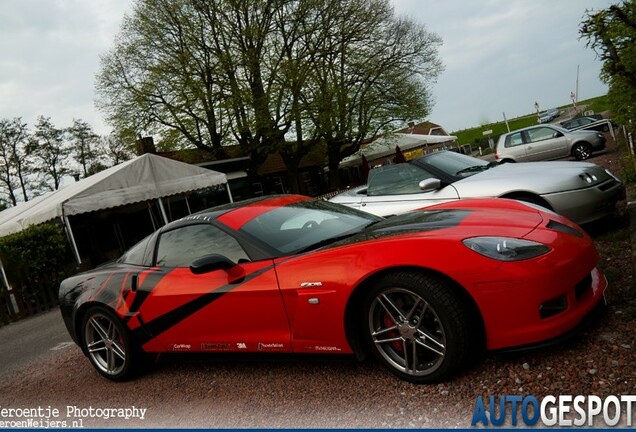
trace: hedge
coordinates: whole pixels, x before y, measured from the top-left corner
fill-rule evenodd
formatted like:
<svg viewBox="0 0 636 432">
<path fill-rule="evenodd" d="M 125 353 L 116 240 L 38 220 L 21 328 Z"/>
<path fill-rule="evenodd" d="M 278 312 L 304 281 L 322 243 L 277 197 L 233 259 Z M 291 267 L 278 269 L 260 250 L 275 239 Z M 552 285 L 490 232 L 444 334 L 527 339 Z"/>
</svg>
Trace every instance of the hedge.
<svg viewBox="0 0 636 432">
<path fill-rule="evenodd" d="M 13 319 L 51 308 L 57 304 L 57 293 L 59 284 L 69 273 L 73 267 L 73 261 L 66 237 L 61 226 L 52 224 L 42 224 L 36 226 L 32 226 L 20 232 L 0 238 L 0 257 L 8 280 L 13 289 L 13 298 L 10 298 L 4 283 L 0 283 L 0 305 L 3 309 L 0 313 L 8 313 L 9 318 Z"/>
</svg>

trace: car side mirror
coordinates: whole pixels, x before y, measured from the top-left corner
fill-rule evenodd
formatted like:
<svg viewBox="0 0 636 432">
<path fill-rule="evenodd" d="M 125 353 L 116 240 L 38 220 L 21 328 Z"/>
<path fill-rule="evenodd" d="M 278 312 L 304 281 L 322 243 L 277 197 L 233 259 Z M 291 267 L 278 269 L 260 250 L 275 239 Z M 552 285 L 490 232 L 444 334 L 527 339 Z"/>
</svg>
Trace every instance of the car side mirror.
<svg viewBox="0 0 636 432">
<path fill-rule="evenodd" d="M 424 192 L 426 192 L 436 190 L 440 188 L 441 186 L 441 182 L 439 179 L 435 178 L 428 178 L 430 179 L 426 179 L 419 182 L 419 188 Z"/>
<path fill-rule="evenodd" d="M 224 256 L 217 254 L 210 254 L 196 259 L 190 264 L 190 269 L 193 274 L 200 274 L 207 273 L 212 271 L 221 270 L 228 270 L 236 266 L 236 264 L 228 258 Z"/>
</svg>

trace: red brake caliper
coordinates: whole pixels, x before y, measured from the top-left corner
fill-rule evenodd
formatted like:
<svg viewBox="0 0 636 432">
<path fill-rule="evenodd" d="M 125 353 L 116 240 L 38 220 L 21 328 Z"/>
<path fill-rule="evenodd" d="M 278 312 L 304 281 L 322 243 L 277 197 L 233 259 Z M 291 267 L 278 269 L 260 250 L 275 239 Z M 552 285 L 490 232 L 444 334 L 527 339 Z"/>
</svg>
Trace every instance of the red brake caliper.
<svg viewBox="0 0 636 432">
<path fill-rule="evenodd" d="M 388 313 L 385 313 L 383 321 L 384 321 L 384 325 L 388 328 L 393 326 L 396 324 Z M 396 351 L 403 352 L 403 345 L 401 341 L 397 340 L 392 342 L 392 346 Z M 399 336 L 399 332 L 396 329 L 388 333 L 389 338 L 397 337 Z"/>
</svg>

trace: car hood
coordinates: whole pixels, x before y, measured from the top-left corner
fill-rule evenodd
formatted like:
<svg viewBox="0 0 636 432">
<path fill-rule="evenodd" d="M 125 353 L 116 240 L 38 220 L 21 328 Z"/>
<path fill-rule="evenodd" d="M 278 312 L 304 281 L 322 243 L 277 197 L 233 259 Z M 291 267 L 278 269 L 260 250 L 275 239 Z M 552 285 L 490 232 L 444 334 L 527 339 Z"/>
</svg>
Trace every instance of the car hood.
<svg viewBox="0 0 636 432">
<path fill-rule="evenodd" d="M 481 235 L 488 236 L 496 236 L 503 235 L 521 238 L 533 231 L 544 220 L 539 212 L 525 204 L 511 200 L 497 200 L 503 202 L 503 207 L 489 207 L 492 200 L 484 199 L 482 200 L 469 200 L 441 205 L 435 209 L 418 210 L 395 216 L 390 217 L 372 225 L 351 237 L 341 241 L 334 245 L 340 245 L 398 235 L 407 234 L 426 236 L 437 236 L 439 231 L 446 230 L 444 235 L 464 237 Z M 485 207 L 479 207 L 482 202 Z"/>
<path fill-rule="evenodd" d="M 521 190 L 534 192 L 538 194 L 552 193 L 578 189 L 602 183 L 612 177 L 603 168 L 593 163 L 566 161 L 560 161 L 543 162 L 505 163 L 453 183 L 462 198 L 477 196 L 497 196 L 510 191 Z M 592 175 L 597 179 L 593 184 L 587 183 L 583 177 L 585 173 Z"/>
<path fill-rule="evenodd" d="M 599 166 L 588 162 L 558 161 L 550 161 L 546 162 L 534 162 L 506 163 L 500 164 L 477 175 L 502 178 L 520 174 L 527 175 L 534 175 L 538 174 L 543 175 L 547 173 L 571 172 L 579 172 L 588 169 L 592 169 Z"/>
</svg>

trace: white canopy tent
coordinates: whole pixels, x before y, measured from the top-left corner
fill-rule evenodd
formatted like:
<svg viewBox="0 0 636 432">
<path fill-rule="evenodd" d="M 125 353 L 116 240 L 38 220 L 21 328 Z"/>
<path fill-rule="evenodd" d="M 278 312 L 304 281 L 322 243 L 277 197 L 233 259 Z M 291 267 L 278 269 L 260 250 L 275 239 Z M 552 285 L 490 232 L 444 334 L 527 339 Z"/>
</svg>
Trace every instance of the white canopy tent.
<svg viewBox="0 0 636 432">
<path fill-rule="evenodd" d="M 457 136 L 441 135 L 430 135 L 412 134 L 395 133 L 378 138 L 364 147 L 354 154 L 345 158 L 340 162 L 339 167 L 342 168 L 353 166 L 360 165 L 363 154 L 367 160 L 377 159 L 388 156 L 395 153 L 397 145 L 403 151 L 424 146 L 457 140 Z"/>
<path fill-rule="evenodd" d="M 23 230 L 29 226 L 59 219 L 66 225 L 68 235 L 78 262 L 81 262 L 68 217 L 74 215 L 145 201 L 157 200 L 165 223 L 167 219 L 161 198 L 206 188 L 226 183 L 229 199 L 232 203 L 232 197 L 225 174 L 151 154 L 145 154 L 105 170 L 55 191 L 8 209 L 0 213 L 0 237 Z"/>
</svg>

